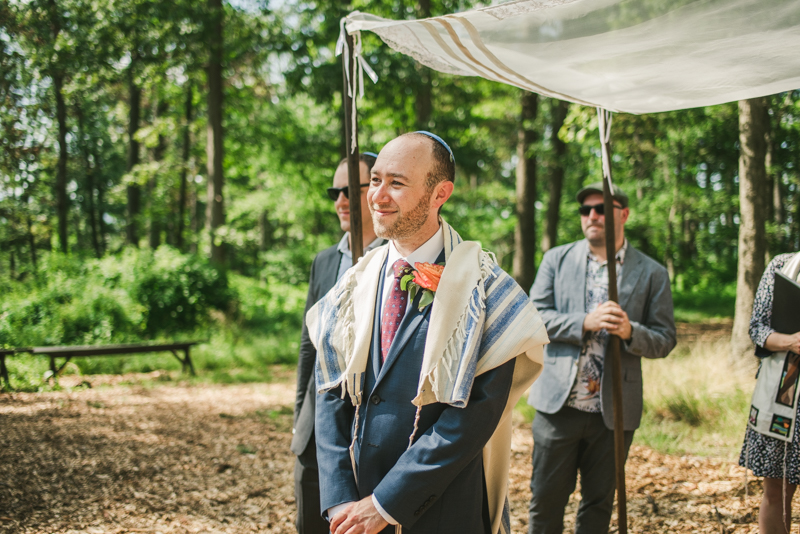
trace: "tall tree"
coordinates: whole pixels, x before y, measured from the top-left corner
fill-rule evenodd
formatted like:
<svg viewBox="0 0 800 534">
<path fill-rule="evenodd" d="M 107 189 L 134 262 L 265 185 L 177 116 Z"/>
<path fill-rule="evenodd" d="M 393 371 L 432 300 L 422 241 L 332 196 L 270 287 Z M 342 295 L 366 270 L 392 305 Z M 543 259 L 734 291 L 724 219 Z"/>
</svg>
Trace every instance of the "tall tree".
<svg viewBox="0 0 800 534">
<path fill-rule="evenodd" d="M 126 170 L 130 174 L 139 162 L 139 142 L 136 137 L 140 124 L 141 102 L 141 89 L 137 83 L 134 69 L 138 63 L 136 52 L 134 54 L 127 72 L 128 93 L 129 97 L 128 136 L 128 150 Z M 139 238 L 138 225 L 138 220 L 141 209 L 141 191 L 137 182 L 129 183 L 126 189 L 127 197 L 126 230 L 126 237 L 127 243 L 138 247 Z"/>
<path fill-rule="evenodd" d="M 535 261 L 536 241 L 536 156 L 534 150 L 534 144 L 537 138 L 533 123 L 536 119 L 538 110 L 538 97 L 537 93 L 523 92 L 521 96 L 521 110 L 517 136 L 516 201 L 517 224 L 515 230 L 515 252 L 513 262 L 513 277 L 527 292 L 533 283 L 536 271 Z"/>
<path fill-rule="evenodd" d="M 208 16 L 209 58 L 207 69 L 208 88 L 207 105 L 208 122 L 207 135 L 207 161 L 208 181 L 207 224 L 210 236 L 210 258 L 214 263 L 221 264 L 225 261 L 224 248 L 217 230 L 225 223 L 223 188 L 224 184 L 223 167 L 223 82 L 222 72 L 223 64 L 223 13 L 222 0 L 208 0 Z"/>
<path fill-rule="evenodd" d="M 564 123 L 569 107 L 569 103 L 561 100 L 551 99 L 551 121 L 550 125 L 552 154 L 547 165 L 548 174 L 547 178 L 549 197 L 541 248 L 544 253 L 557 244 L 558 226 L 560 215 L 560 208 L 564 177 L 564 160 L 566 153 L 566 143 L 559 137 L 559 133 Z"/>
<path fill-rule="evenodd" d="M 179 179 L 179 186 L 177 224 L 175 243 L 176 248 L 180 250 L 184 250 L 185 213 L 187 201 L 187 175 L 191 146 L 191 127 L 193 108 L 193 87 L 191 81 L 187 81 L 185 106 L 184 111 L 184 123 L 182 144 L 181 169 Z"/>
<path fill-rule="evenodd" d="M 768 105 L 765 97 L 739 101 L 739 137 L 740 141 L 739 178 L 740 217 L 738 247 L 737 287 L 733 331 L 731 343 L 733 363 L 741 362 L 751 350 L 752 344 L 748 333 L 755 293 L 765 266 L 766 235 L 765 230 L 765 201 L 767 186 L 767 179 L 765 163 L 767 148 L 767 137 L 769 126 Z"/>
<path fill-rule="evenodd" d="M 67 162 L 68 158 L 67 135 L 68 131 L 66 106 L 63 90 L 65 77 L 61 62 L 56 59 L 50 63 L 50 73 L 53 83 L 53 88 L 56 105 L 56 118 L 58 126 L 58 138 L 59 152 L 55 185 L 55 193 L 58 228 L 59 245 L 62 252 L 68 252 L 68 208 L 67 183 Z M 61 14 L 55 0 L 48 0 L 48 9 L 52 36 L 53 52 L 59 49 L 57 42 L 62 29 Z"/>
</svg>

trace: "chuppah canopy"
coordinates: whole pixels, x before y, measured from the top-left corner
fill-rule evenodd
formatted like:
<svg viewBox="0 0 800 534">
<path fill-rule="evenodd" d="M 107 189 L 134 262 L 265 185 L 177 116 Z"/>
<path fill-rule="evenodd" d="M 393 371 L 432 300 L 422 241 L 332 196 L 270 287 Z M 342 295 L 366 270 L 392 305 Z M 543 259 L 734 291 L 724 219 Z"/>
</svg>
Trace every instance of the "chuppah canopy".
<svg viewBox="0 0 800 534">
<path fill-rule="evenodd" d="M 375 32 L 390 47 L 435 70 L 456 75 L 478 76 L 563 100 L 627 113 L 649 113 L 705 106 L 768 95 L 800 87 L 800 3 L 796 0 L 521 0 L 423 20 L 394 21 L 358 12 L 350 13 L 345 22 L 348 33 L 364 30 Z"/>
</svg>

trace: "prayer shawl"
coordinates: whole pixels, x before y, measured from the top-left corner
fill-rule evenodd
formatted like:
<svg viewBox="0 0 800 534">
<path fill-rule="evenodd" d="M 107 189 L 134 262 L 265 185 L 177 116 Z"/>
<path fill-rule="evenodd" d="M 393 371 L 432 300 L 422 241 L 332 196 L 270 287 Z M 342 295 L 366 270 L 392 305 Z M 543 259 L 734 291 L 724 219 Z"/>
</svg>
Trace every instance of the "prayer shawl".
<svg viewBox="0 0 800 534">
<path fill-rule="evenodd" d="M 417 419 L 422 406 L 438 402 L 461 408 L 467 405 L 475 377 L 516 358 L 512 387 L 501 420 L 482 452 L 493 534 L 501 533 L 511 534 L 507 492 L 512 430 L 511 415 L 516 402 L 541 372 L 543 363 L 543 345 L 549 342 L 544 324 L 538 312 L 518 284 L 497 265 L 493 255 L 482 250 L 478 243 L 465 241 L 446 223 L 440 219 L 444 235 L 445 266 L 433 303 L 416 398 L 412 401 L 417 407 Z M 315 374 L 318 392 L 323 393 L 341 385 L 343 398 L 348 394 L 357 411 L 363 399 L 364 374 L 367 370 L 378 287 L 388 251 L 386 244 L 370 252 L 348 271 L 332 290 L 308 312 L 306 320 L 311 339 L 318 352 Z"/>
<path fill-rule="evenodd" d="M 753 394 L 748 424 L 750 428 L 764 435 L 787 442 L 791 442 L 796 423 L 797 403 L 800 392 L 796 382 L 798 378 L 791 368 L 797 365 L 796 358 L 790 358 L 787 350 L 773 354 L 761 360 L 757 381 Z M 797 252 L 780 271 L 789 278 L 800 282 L 800 252 Z"/>
</svg>

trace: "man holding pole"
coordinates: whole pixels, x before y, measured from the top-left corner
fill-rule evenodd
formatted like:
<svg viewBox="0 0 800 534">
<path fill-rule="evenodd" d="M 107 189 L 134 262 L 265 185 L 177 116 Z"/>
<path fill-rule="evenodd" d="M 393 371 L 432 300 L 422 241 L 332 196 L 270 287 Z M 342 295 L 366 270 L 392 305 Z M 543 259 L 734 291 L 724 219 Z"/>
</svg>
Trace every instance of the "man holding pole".
<svg viewBox="0 0 800 534">
<path fill-rule="evenodd" d="M 580 471 L 582 497 L 576 520 L 576 534 L 607 534 L 612 511 L 615 486 L 614 424 L 611 375 L 603 370 L 609 366 L 608 342 L 610 333 L 621 339 L 622 402 L 626 452 L 642 415 L 642 388 L 641 357 L 658 358 L 667 356 L 676 343 L 670 282 L 665 268 L 628 244 L 624 236 L 624 226 L 629 216 L 628 197 L 617 187 L 613 187 L 614 227 L 619 304 L 610 300 L 602 182 L 582 188 L 577 195 L 582 229 L 586 239 L 552 249 L 545 254 L 529 296 L 543 317 L 551 342 L 545 349 L 544 372 L 531 389 L 529 404 L 538 410 L 532 426 L 534 441 L 529 534 L 562 533 L 564 510 Z"/>
<path fill-rule="evenodd" d="M 297 507 L 296 527 L 299 534 L 325 534 L 329 532 L 328 523 L 320 517 L 319 484 L 314 433 L 315 407 L 314 367 L 316 360 L 316 351 L 309 338 L 308 330 L 303 326 L 298 364 L 298 379 L 293 434 L 291 449 L 297 457 L 295 468 L 295 495 Z M 327 189 L 327 195 L 333 203 L 344 235 L 339 243 L 317 254 L 312 265 L 306 311 L 325 295 L 353 264 L 351 236 L 351 209 L 350 200 L 360 195 L 362 204 L 366 203 L 366 196 L 371 170 L 378 155 L 367 152 L 359 155 L 360 191 L 351 191 L 348 186 L 348 169 L 346 160 L 341 161 L 334 175 L 332 186 Z M 383 244 L 384 240 L 376 237 L 368 210 L 363 210 L 360 227 L 367 252 Z"/>
</svg>

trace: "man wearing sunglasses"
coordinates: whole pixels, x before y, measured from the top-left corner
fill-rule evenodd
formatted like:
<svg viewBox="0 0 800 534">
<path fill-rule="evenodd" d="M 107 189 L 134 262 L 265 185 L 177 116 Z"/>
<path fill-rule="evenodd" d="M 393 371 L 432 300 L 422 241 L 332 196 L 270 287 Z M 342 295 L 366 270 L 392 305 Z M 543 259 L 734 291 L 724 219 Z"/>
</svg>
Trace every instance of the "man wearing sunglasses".
<svg viewBox="0 0 800 534">
<path fill-rule="evenodd" d="M 297 457 L 295 468 L 295 490 L 297 509 L 296 526 L 299 534 L 328 534 L 330 525 L 320 516 L 319 482 L 314 432 L 315 408 L 314 368 L 316 357 L 316 350 L 310 340 L 304 319 L 299 356 L 297 389 L 293 435 L 291 449 Z M 339 243 L 319 253 L 315 258 L 312 266 L 305 312 L 327 293 L 353 264 L 350 240 L 350 192 L 348 186 L 348 169 L 345 159 L 339 165 L 334 175 L 332 187 L 327 189 L 327 196 L 333 201 L 341 229 L 345 232 Z M 367 152 L 360 155 L 360 168 L 362 219 L 362 232 L 365 254 L 386 241 L 376 237 L 366 199 L 371 170 L 376 160 L 376 154 Z"/>
<path fill-rule="evenodd" d="M 594 183 L 580 190 L 577 197 L 584 240 L 554 248 L 545 254 L 530 293 L 530 298 L 543 317 L 551 343 L 545 347 L 545 362 L 543 374 L 532 386 L 528 401 L 537 411 L 532 427 L 534 441 L 529 534 L 560 534 L 563 530 L 564 509 L 575 487 L 578 471 L 581 476 L 581 502 L 578 509 L 575 532 L 579 534 L 604 534 L 608 532 L 615 489 L 612 389 L 612 380 L 604 371 L 608 334 L 621 337 L 625 443 L 628 448 L 642 415 L 642 386 L 641 357 L 660 358 L 667 356 L 676 343 L 670 282 L 665 268 L 628 244 L 623 230 L 630 214 L 627 195 L 618 187 L 613 188 L 615 238 L 619 304 L 608 300 L 608 279 L 602 183 Z"/>
</svg>

